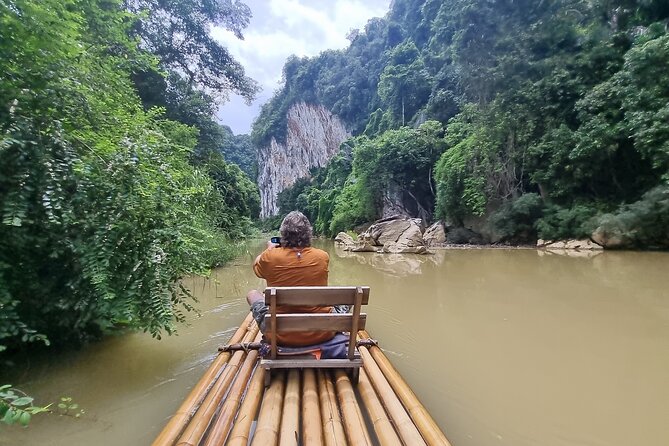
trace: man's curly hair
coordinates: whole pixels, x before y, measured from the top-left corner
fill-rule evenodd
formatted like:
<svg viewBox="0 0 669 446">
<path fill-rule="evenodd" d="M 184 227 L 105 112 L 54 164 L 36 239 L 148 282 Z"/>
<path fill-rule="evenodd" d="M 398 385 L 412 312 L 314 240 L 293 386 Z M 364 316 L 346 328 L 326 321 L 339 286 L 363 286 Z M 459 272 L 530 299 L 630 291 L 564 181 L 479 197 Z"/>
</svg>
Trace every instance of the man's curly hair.
<svg viewBox="0 0 669 446">
<path fill-rule="evenodd" d="M 312 227 L 307 217 L 299 211 L 292 211 L 284 218 L 280 226 L 281 244 L 282 246 L 292 248 L 302 248 L 311 246 L 311 241 L 313 232 Z"/>
</svg>

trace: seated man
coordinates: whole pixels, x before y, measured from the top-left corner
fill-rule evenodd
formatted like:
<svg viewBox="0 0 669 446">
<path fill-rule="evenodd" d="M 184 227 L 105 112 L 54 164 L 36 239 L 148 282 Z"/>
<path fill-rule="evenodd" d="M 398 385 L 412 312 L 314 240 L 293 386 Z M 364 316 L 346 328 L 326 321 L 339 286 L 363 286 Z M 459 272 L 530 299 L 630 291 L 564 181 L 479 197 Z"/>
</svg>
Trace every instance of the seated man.
<svg viewBox="0 0 669 446">
<path fill-rule="evenodd" d="M 328 272 L 329 256 L 325 251 L 311 247 L 312 229 L 310 222 L 301 212 L 293 211 L 286 216 L 280 226 L 281 242 L 279 246 L 270 242 L 265 250 L 254 260 L 253 269 L 258 277 L 266 279 L 268 287 L 279 286 L 328 286 Z M 335 337 L 335 332 L 296 332 L 283 334 L 278 336 L 277 343 L 282 346 L 295 347 L 319 344 L 330 340 Z M 264 318 L 268 308 L 264 301 L 264 295 L 257 290 L 252 290 L 246 295 L 254 318 L 264 333 Z M 298 313 L 329 312 L 333 310 L 329 307 L 291 306 L 287 308 L 279 306 L 276 312 L 281 313 L 291 312 Z"/>
</svg>

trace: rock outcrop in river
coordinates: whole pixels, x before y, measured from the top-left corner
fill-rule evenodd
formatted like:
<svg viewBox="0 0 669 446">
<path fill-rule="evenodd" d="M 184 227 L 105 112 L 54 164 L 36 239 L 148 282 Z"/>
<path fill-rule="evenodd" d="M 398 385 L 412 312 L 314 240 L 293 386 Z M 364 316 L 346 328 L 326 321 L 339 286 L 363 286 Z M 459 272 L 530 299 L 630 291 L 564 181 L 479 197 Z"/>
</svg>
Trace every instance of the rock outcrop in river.
<svg viewBox="0 0 669 446">
<path fill-rule="evenodd" d="M 287 133 L 285 145 L 272 138 L 269 146 L 260 148 L 258 155 L 258 184 L 261 196 L 261 217 L 265 218 L 278 213 L 277 197 L 280 192 L 294 184 L 297 179 L 309 176 L 309 170 L 314 167 L 323 167 L 338 152 L 340 144 L 351 136 L 340 119 L 321 106 L 307 104 L 302 102 L 292 106 L 287 113 Z"/>
<path fill-rule="evenodd" d="M 334 241 L 347 250 L 358 252 L 366 252 L 364 251 L 391 253 L 408 253 L 425 254 L 429 253 L 423 239 L 424 226 L 421 219 L 391 217 L 376 222 L 354 240 L 351 236 L 345 233 L 339 233 Z"/>
</svg>

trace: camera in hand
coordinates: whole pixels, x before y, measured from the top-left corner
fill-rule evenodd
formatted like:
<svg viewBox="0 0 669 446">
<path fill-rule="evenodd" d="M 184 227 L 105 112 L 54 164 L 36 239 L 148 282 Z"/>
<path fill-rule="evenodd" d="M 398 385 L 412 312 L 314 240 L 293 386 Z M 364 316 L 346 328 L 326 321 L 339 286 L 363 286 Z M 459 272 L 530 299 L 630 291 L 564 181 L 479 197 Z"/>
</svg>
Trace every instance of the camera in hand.
<svg viewBox="0 0 669 446">
<path fill-rule="evenodd" d="M 274 244 L 280 244 L 281 242 L 281 238 L 277 236 L 273 237 L 271 237 L 270 242 Z"/>
</svg>

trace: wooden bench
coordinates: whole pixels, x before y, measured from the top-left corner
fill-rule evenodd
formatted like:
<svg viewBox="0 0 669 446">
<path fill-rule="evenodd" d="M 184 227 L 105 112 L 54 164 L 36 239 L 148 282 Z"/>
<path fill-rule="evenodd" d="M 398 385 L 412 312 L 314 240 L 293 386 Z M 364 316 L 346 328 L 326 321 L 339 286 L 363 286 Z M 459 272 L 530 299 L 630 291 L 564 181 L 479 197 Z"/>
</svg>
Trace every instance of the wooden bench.
<svg viewBox="0 0 669 446">
<path fill-rule="evenodd" d="M 361 312 L 361 306 L 368 304 L 370 288 L 353 286 L 341 287 L 331 287 L 272 287 L 264 290 L 265 302 L 270 308 L 265 317 L 265 333 L 270 339 L 271 350 L 270 357 L 262 360 L 260 365 L 267 370 L 265 381 L 268 386 L 271 379 L 271 369 L 282 368 L 350 368 L 352 382 L 357 383 L 359 375 L 359 369 L 362 365 L 362 359 L 356 347 L 356 337 L 359 330 L 365 329 L 366 314 Z M 278 350 L 275 333 L 301 332 L 299 331 L 333 331 L 350 333 L 347 358 L 337 359 L 316 359 L 311 355 L 281 355 Z M 289 306 L 292 305 L 324 307 L 339 305 L 349 305 L 353 310 L 349 313 L 276 313 L 277 306 Z"/>
</svg>

